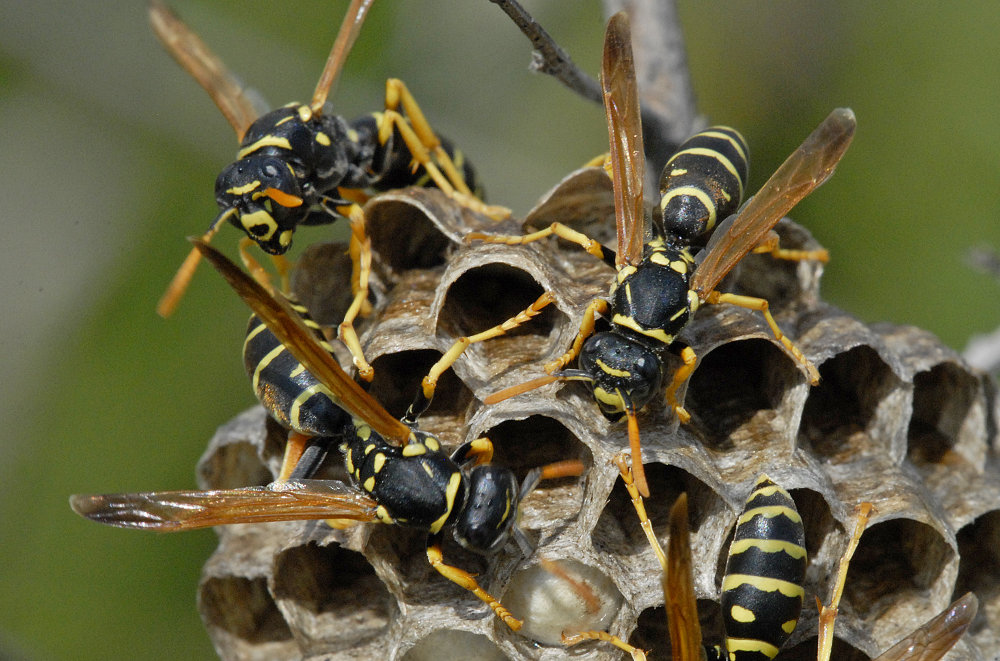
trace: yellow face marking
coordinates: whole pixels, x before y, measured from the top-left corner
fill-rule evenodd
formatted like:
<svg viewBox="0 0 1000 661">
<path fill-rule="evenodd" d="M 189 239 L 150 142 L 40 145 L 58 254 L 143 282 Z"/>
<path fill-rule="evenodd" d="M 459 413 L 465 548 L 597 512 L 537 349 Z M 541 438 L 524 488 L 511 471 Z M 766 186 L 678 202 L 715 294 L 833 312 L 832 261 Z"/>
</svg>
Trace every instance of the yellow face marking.
<svg viewBox="0 0 1000 661">
<path fill-rule="evenodd" d="M 251 193 L 257 189 L 261 184 L 259 180 L 255 180 L 242 186 L 238 186 L 227 189 L 226 192 L 233 195 L 239 196 Z"/>
<path fill-rule="evenodd" d="M 624 404 L 621 396 L 616 392 L 610 393 L 602 388 L 598 387 L 593 389 L 593 394 L 596 400 L 601 403 L 606 405 L 610 410 L 617 412 L 624 412 L 625 410 Z"/>
<path fill-rule="evenodd" d="M 282 232 L 279 236 L 279 244 L 283 247 L 288 247 L 291 243 L 293 234 L 293 230 L 287 230 Z"/>
<path fill-rule="evenodd" d="M 245 213 L 240 216 L 240 222 L 245 231 L 249 234 L 256 240 L 269 240 L 277 230 L 277 224 L 271 216 L 268 211 L 262 209 L 251 213 Z M 266 229 L 262 232 L 254 229 L 261 227 Z"/>
<path fill-rule="evenodd" d="M 375 455 L 373 462 L 373 472 L 377 474 L 381 471 L 387 460 L 386 455 L 380 452 Z"/>
<path fill-rule="evenodd" d="M 330 138 L 325 133 L 321 132 L 317 132 L 315 139 L 318 143 L 324 146 L 330 146 L 331 142 Z"/>
<path fill-rule="evenodd" d="M 778 592 L 787 597 L 794 598 L 803 598 L 804 590 L 802 586 L 789 581 L 772 578 L 742 574 L 727 574 L 723 581 L 722 590 L 728 591 L 746 584 L 766 592 Z"/>
<path fill-rule="evenodd" d="M 426 453 L 427 449 L 425 445 L 419 442 L 415 443 L 412 442 L 402 447 L 402 456 L 407 457 L 419 456 Z"/>
<path fill-rule="evenodd" d="M 730 615 L 734 621 L 745 623 L 750 623 L 755 621 L 756 617 L 753 611 L 739 605 L 735 605 L 731 607 Z"/>
<path fill-rule="evenodd" d="M 276 147 L 280 149 L 291 150 L 291 146 L 287 138 L 270 135 L 266 135 L 250 145 L 238 151 L 237 156 L 237 160 L 241 160 L 245 158 L 256 151 L 265 147 Z"/>
<path fill-rule="evenodd" d="M 790 542 L 778 540 L 752 539 L 744 539 L 740 540 L 734 540 L 730 548 L 730 555 L 738 554 L 754 548 L 766 553 L 784 553 L 796 559 L 804 558 L 806 555 L 806 549 L 800 545 Z"/>
<path fill-rule="evenodd" d="M 737 526 L 742 525 L 748 522 L 755 516 L 763 516 L 767 518 L 774 518 L 780 516 L 784 516 L 796 523 L 801 523 L 801 518 L 797 511 L 785 506 L 776 505 L 752 508 L 747 510 L 737 519 Z"/>
<path fill-rule="evenodd" d="M 616 369 L 609 366 L 601 360 L 597 358 L 596 363 L 602 371 L 612 376 L 620 378 L 627 378 L 631 376 L 630 371 Z"/>
<path fill-rule="evenodd" d="M 441 517 L 431 524 L 430 531 L 433 534 L 439 532 L 451 514 L 453 509 L 456 496 L 461 485 L 461 474 L 456 471 L 450 476 L 446 490 L 446 511 Z"/>
<path fill-rule="evenodd" d="M 372 492 L 375 486 L 376 482 L 375 477 L 368 477 L 364 482 L 362 486 L 367 492 Z"/>
</svg>

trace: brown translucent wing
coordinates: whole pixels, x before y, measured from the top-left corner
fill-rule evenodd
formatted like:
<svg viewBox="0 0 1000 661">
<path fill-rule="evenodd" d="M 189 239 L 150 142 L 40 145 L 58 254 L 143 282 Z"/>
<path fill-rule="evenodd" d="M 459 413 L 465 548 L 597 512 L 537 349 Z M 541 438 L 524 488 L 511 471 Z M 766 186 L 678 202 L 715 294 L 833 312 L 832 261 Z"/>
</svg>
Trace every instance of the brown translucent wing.
<svg viewBox="0 0 1000 661">
<path fill-rule="evenodd" d="M 936 661 L 943 658 L 970 626 L 978 610 L 978 600 L 974 594 L 969 592 L 946 608 L 943 612 L 933 618 L 878 657 L 874 661 Z"/>
<path fill-rule="evenodd" d="M 763 186 L 758 193 L 745 204 L 735 216 L 729 218 L 716 229 L 705 250 L 705 256 L 698 265 L 690 286 L 703 300 L 749 251 L 756 246 L 784 215 L 830 176 L 851 142 L 856 126 L 855 114 L 849 109 L 840 108 L 833 111 L 784 162 Z"/>
<path fill-rule="evenodd" d="M 641 261 L 645 236 L 644 231 L 643 186 L 645 166 L 639 104 L 628 16 L 622 11 L 611 17 L 606 32 L 604 46 L 601 81 L 608 126 L 618 242 L 616 265 L 620 267 L 625 264 L 636 265 Z"/>
<path fill-rule="evenodd" d="M 387 440 L 402 444 L 408 439 L 411 429 L 395 418 L 380 404 L 349 377 L 292 308 L 286 300 L 274 297 L 221 253 L 200 239 L 192 237 L 191 241 L 200 252 L 222 275 L 274 335 L 305 368 L 331 391 L 335 404 L 353 416 L 362 420 Z"/>
<path fill-rule="evenodd" d="M 311 109 L 316 114 L 320 114 L 327 98 L 334 88 L 347 56 L 352 48 L 361 28 L 368 11 L 374 0 L 353 0 L 345 16 L 323 71 L 317 83 L 311 103 Z"/>
<path fill-rule="evenodd" d="M 692 575 L 692 556 L 690 543 L 687 495 L 682 493 L 671 509 L 669 523 L 669 538 L 667 552 L 667 568 L 662 580 L 665 599 L 668 628 L 671 642 L 672 655 L 673 661 L 699 661 L 703 658 L 702 638 Z"/>
<path fill-rule="evenodd" d="M 75 512 L 90 520 L 117 527 L 172 532 L 229 524 L 336 518 L 363 521 L 375 520 L 376 501 L 357 490 L 339 481 L 303 480 L 265 486 L 209 491 L 175 491 L 71 496 L 70 505 Z"/>
<path fill-rule="evenodd" d="M 184 22 L 162 3 L 153 0 L 149 7 L 149 19 L 154 32 L 165 48 L 172 56 L 198 83 L 209 95 L 241 140 L 249 127 L 261 114 L 248 97 L 243 86 L 224 64 Z"/>
</svg>

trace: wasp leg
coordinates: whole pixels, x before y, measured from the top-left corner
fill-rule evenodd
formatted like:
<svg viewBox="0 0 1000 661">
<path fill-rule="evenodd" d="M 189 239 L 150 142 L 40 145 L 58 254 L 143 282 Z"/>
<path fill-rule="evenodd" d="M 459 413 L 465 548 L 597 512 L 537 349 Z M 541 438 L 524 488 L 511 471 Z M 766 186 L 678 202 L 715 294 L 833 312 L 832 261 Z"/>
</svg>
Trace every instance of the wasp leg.
<svg viewBox="0 0 1000 661">
<path fill-rule="evenodd" d="M 289 480 L 303 455 L 312 437 L 293 431 L 289 431 L 281 466 L 276 481 L 281 482 Z"/>
<path fill-rule="evenodd" d="M 713 290 L 705 297 L 705 302 L 711 304 L 726 303 L 761 312 L 774 335 L 792 355 L 807 371 L 811 385 L 818 385 L 820 378 L 819 373 L 814 364 L 808 360 L 798 347 L 782 333 L 773 317 L 769 311 L 769 304 L 766 299 L 720 292 Z"/>
<path fill-rule="evenodd" d="M 523 235 L 491 235 L 479 232 L 473 232 L 465 235 L 465 241 L 470 242 L 476 240 L 492 243 L 502 243 L 508 245 L 522 245 L 554 235 L 576 244 L 583 248 L 588 253 L 598 258 L 606 261 L 606 250 L 600 243 L 577 231 L 559 222 L 555 222 L 548 227 L 535 232 Z"/>
<path fill-rule="evenodd" d="M 875 507 L 870 503 L 864 502 L 855 507 L 855 526 L 838 566 L 838 571 L 833 593 L 829 606 L 822 604 L 817 596 L 817 604 L 819 611 L 819 621 L 817 661 L 829 661 L 834 637 L 834 626 L 845 584 L 850 561 L 859 543 L 862 534 Z"/>
<path fill-rule="evenodd" d="M 491 441 L 487 437 L 482 437 L 464 444 L 450 458 L 456 463 L 463 466 L 471 462 L 471 465 L 489 464 L 492 460 L 494 448 Z"/>
<path fill-rule="evenodd" d="M 771 230 L 763 241 L 753 248 L 752 252 L 760 254 L 770 254 L 773 258 L 791 261 L 800 261 L 811 260 L 823 262 L 825 263 L 829 261 L 829 253 L 826 249 L 808 250 L 804 250 L 786 249 L 780 248 L 780 238 L 774 230 Z"/>
<path fill-rule="evenodd" d="M 642 528 L 653 551 L 662 568 L 666 571 L 667 563 L 665 553 L 656 537 L 644 506 L 644 502 L 635 484 L 633 475 L 624 453 L 619 453 L 614 459 L 625 487 L 630 496 L 632 504 L 637 514 Z"/>
<path fill-rule="evenodd" d="M 391 136 L 394 128 L 398 129 L 415 162 L 423 166 L 438 188 L 464 205 L 497 221 L 510 217 L 510 210 L 499 206 L 487 205 L 473 195 L 467 184 L 431 127 L 415 99 L 404 83 L 398 79 L 388 79 L 386 84 L 385 113 L 381 115 L 379 123 L 379 142 L 384 145 Z M 431 151 L 441 170 L 431 159 Z M 401 105 L 405 117 L 398 112 Z"/>
<path fill-rule="evenodd" d="M 250 251 L 256 244 L 250 237 L 245 236 L 239 240 L 238 248 L 241 260 L 253 278 L 270 292 L 274 292 L 271 280 L 271 276 L 253 256 Z M 287 295 L 290 290 L 289 275 L 291 268 L 291 262 L 283 255 L 269 255 L 281 283 L 281 291 Z"/>
<path fill-rule="evenodd" d="M 682 366 L 675 371 L 671 382 L 665 390 L 665 398 L 667 403 L 672 409 L 681 423 L 686 424 L 690 421 L 690 415 L 682 405 L 677 400 L 676 394 L 681 385 L 688 379 L 694 370 L 697 361 L 697 357 L 694 351 L 691 347 L 685 347 L 681 352 L 680 356 L 683 362 Z"/>
<path fill-rule="evenodd" d="M 562 636 L 562 641 L 565 645 L 570 646 L 589 640 L 598 640 L 607 642 L 630 654 L 633 661 L 646 661 L 647 659 L 645 651 L 635 647 L 624 641 L 618 637 L 604 631 L 585 631 L 575 633 L 568 635 L 564 632 Z"/>
<path fill-rule="evenodd" d="M 569 349 L 560 357 L 545 364 L 544 369 L 548 374 L 552 374 L 562 369 L 578 356 L 585 340 L 593 334 L 597 316 L 606 314 L 609 307 L 608 301 L 599 298 L 591 300 L 584 312 L 579 330 Z"/>
<path fill-rule="evenodd" d="M 427 546 L 427 556 L 430 563 L 442 576 L 471 592 L 477 597 L 489 605 L 494 612 L 511 630 L 517 631 L 522 627 L 523 622 L 514 617 L 497 599 L 482 589 L 476 581 L 472 574 L 453 566 L 444 563 L 443 557 L 440 546 L 440 535 L 432 535 Z"/>
<path fill-rule="evenodd" d="M 445 354 L 433 365 L 422 381 L 422 388 L 402 419 L 405 424 L 412 424 L 429 406 L 433 398 L 439 378 L 444 371 L 451 367 L 470 345 L 498 337 L 529 321 L 555 300 L 552 292 L 545 292 L 526 309 L 496 326 L 471 336 L 458 338 Z"/>
<path fill-rule="evenodd" d="M 355 319 L 370 312 L 371 306 L 367 299 L 369 290 L 368 285 L 372 265 L 371 244 L 365 230 L 365 217 L 362 209 L 357 203 L 335 208 L 336 213 L 349 219 L 351 234 L 349 245 L 349 251 L 352 261 L 352 272 L 351 283 L 353 299 L 337 332 L 338 337 L 350 352 L 359 377 L 370 383 L 374 376 L 374 370 L 364 357 L 358 336 L 353 324 Z"/>
</svg>

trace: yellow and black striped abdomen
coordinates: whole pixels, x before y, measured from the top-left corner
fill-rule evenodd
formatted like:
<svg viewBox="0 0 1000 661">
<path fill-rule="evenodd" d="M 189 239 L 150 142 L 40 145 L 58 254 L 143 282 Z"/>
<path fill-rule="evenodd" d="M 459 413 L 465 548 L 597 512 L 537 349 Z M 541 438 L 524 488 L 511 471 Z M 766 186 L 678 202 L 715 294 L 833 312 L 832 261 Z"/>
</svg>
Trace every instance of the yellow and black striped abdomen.
<svg viewBox="0 0 1000 661">
<path fill-rule="evenodd" d="M 715 225 L 737 210 L 741 202 L 748 178 L 748 147 L 740 133 L 730 127 L 716 126 L 696 134 L 683 143 L 666 164 L 660 178 L 660 203 L 665 233 L 686 245 L 701 235 L 711 232 Z"/>
<path fill-rule="evenodd" d="M 345 428 L 351 421 L 350 416 L 334 403 L 332 393 L 295 359 L 255 315 L 250 318 L 243 350 L 244 363 L 256 396 L 269 414 L 285 428 L 310 436 L 330 436 L 342 434 Z M 322 337 L 319 327 L 300 305 L 293 304 L 306 323 Z M 322 340 L 325 347 L 331 348 Z"/>
<path fill-rule="evenodd" d="M 767 660 L 775 657 L 796 626 L 803 599 L 803 581 L 807 559 L 802 521 L 788 492 L 763 475 L 757 481 L 738 520 L 723 581 L 722 604 L 728 658 L 732 661 Z"/>
</svg>

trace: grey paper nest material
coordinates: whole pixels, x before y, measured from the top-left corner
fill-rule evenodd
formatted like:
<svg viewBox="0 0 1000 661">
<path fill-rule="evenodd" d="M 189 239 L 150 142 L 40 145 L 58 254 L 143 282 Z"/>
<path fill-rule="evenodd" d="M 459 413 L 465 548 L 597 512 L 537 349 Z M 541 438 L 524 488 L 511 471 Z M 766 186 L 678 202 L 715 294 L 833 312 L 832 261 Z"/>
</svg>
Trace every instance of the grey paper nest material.
<svg viewBox="0 0 1000 661">
<path fill-rule="evenodd" d="M 967 590 L 975 590 L 983 605 L 970 637 L 958 644 L 949 659 L 994 659 L 1000 652 L 1000 490 L 996 458 L 998 404 L 994 384 L 966 367 L 957 355 L 921 329 L 863 324 L 819 299 L 820 265 L 778 263 L 766 256 L 749 256 L 724 288 L 769 297 L 780 324 L 819 367 L 823 382 L 813 389 L 755 312 L 724 306 L 704 308 L 682 336 L 701 357 L 684 395 L 693 423 L 680 428 L 661 403 L 642 413 L 639 420 L 652 497 L 646 504 L 657 534 L 664 535 L 668 508 L 681 491 L 690 496 L 696 581 L 706 636 L 719 635 L 719 583 L 735 518 L 755 477 L 763 470 L 792 493 L 803 515 L 810 558 L 804 612 L 799 628 L 779 659 L 816 658 L 814 593 L 826 598 L 857 502 L 871 500 L 879 509 L 851 565 L 834 654 L 837 659 L 866 659 L 883 650 Z M 582 384 L 550 386 L 487 408 L 480 401 L 487 393 L 541 375 L 541 363 L 560 354 L 572 338 L 585 302 L 606 292 L 613 271 L 578 249 L 552 240 L 521 247 L 462 244 L 467 231 L 521 232 L 520 222 L 498 226 L 456 207 L 436 190 L 412 190 L 380 197 L 366 206 L 376 260 L 375 311 L 364 323 L 363 342 L 377 372 L 372 392 L 395 415 L 403 413 L 428 367 L 459 336 L 483 330 L 524 308 L 546 289 L 555 292 L 556 306 L 510 336 L 473 346 L 444 378 L 433 407 L 420 423 L 451 445 L 485 434 L 497 445 L 496 460 L 524 474 L 531 467 L 559 459 L 581 458 L 589 468 L 584 478 L 543 485 L 524 504 L 523 525 L 540 549 L 526 559 L 509 549 L 488 562 L 446 544 L 446 559 L 479 575 L 486 589 L 503 597 L 510 581 L 545 558 L 579 562 L 611 579 L 607 600 L 622 598 L 609 629 L 664 658 L 665 628 L 658 570 L 611 458 L 628 445 L 624 426 L 605 422 Z M 622 653 L 602 642 L 569 649 L 538 644 L 505 628 L 480 601 L 438 575 L 426 562 L 422 534 L 371 524 L 335 531 L 320 521 L 221 527 L 219 548 L 206 565 L 198 597 L 202 616 L 221 656 L 226 659 L 621 658 Z M 198 467 L 202 488 L 267 483 L 279 463 L 285 433 L 257 407 L 221 427 Z M 612 237 L 614 225 L 609 179 L 598 169 L 571 174 L 530 213 L 526 222 L 539 227 L 555 220 Z M 295 277 L 295 289 L 320 321 L 336 324 L 342 313 L 350 268 L 340 246 L 317 245 L 308 250 Z M 807 231 L 786 220 L 777 226 L 787 246 L 816 246 Z"/>
</svg>

